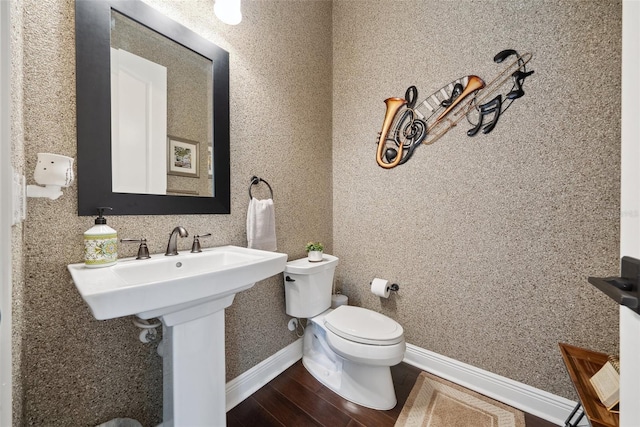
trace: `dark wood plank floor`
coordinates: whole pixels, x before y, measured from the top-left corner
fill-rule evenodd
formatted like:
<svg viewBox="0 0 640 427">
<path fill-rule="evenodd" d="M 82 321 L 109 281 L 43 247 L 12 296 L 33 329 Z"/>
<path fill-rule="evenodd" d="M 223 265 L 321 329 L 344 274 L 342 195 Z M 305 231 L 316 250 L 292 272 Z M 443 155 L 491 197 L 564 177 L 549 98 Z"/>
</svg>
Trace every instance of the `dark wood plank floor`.
<svg viewBox="0 0 640 427">
<path fill-rule="evenodd" d="M 354 404 L 340 397 L 318 382 L 304 367 L 299 361 L 237 406 L 227 413 L 227 426 L 232 427 L 254 427 L 258 426 L 297 427 L 308 426 L 341 427 L 393 427 L 421 370 L 410 365 L 403 363 L 391 368 L 398 402 L 395 408 L 387 411 L 380 411 L 367 408 Z M 551 427 L 555 425 L 530 414 L 525 414 L 526 427 Z"/>
</svg>

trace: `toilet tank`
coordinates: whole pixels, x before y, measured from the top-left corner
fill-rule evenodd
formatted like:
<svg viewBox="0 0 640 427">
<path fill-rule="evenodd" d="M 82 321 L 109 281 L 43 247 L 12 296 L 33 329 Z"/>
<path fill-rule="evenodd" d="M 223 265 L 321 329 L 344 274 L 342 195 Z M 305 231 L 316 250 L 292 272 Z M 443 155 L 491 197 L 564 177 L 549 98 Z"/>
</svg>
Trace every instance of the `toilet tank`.
<svg viewBox="0 0 640 427">
<path fill-rule="evenodd" d="M 299 318 L 310 318 L 330 308 L 334 273 L 338 263 L 338 258 L 324 253 L 322 262 L 309 262 L 308 257 L 288 262 L 283 272 L 285 289 L 286 313 L 291 316 Z"/>
</svg>

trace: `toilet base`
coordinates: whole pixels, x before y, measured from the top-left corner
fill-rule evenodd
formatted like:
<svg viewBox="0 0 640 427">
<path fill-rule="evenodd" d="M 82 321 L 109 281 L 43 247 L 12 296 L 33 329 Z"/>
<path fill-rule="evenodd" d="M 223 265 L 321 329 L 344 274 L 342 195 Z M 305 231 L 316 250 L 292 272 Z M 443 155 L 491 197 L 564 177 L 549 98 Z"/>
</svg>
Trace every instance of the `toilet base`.
<svg viewBox="0 0 640 427">
<path fill-rule="evenodd" d="M 359 405 L 378 410 L 388 410 L 394 408 L 397 402 L 391 374 L 390 366 L 380 366 L 366 365 L 353 362 L 342 357 L 331 350 L 326 341 L 325 330 L 312 323 L 306 329 L 304 338 L 303 359 L 303 365 L 318 381 L 343 398 Z"/>
<path fill-rule="evenodd" d="M 351 363 L 345 360 L 342 371 L 332 372 L 311 360 L 303 356 L 303 365 L 317 380 L 337 394 L 347 400 L 362 406 L 378 410 L 390 410 L 396 406 L 397 401 L 390 371 L 390 367 L 370 366 L 365 366 Z"/>
</svg>

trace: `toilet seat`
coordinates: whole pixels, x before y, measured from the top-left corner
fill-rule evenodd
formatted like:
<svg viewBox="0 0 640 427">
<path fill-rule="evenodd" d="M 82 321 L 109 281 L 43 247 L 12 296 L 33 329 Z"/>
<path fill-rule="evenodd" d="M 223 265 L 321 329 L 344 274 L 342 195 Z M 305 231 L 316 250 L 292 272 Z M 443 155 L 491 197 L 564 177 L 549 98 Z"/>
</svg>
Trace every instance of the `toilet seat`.
<svg viewBox="0 0 640 427">
<path fill-rule="evenodd" d="M 391 318 L 371 310 L 360 307 L 350 306 L 341 306 L 324 316 L 324 324 L 327 329 L 337 335 L 347 340 L 358 343 L 381 346 L 397 344 L 404 341 L 403 330 L 402 326 Z"/>
<path fill-rule="evenodd" d="M 351 363 L 366 365 L 374 367 L 377 366 L 384 366 L 386 367 L 393 366 L 401 362 L 404 358 L 406 347 L 404 339 L 397 343 L 388 345 L 375 345 L 360 343 L 342 337 L 327 330 L 326 337 L 327 342 L 332 351 Z"/>
</svg>

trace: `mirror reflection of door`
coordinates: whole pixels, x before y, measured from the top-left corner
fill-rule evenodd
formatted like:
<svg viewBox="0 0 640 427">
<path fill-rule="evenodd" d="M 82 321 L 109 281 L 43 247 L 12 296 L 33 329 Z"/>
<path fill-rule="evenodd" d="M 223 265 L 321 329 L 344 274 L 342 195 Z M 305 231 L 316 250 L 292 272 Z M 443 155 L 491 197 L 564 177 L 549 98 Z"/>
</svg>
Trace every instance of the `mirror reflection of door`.
<svg viewBox="0 0 640 427">
<path fill-rule="evenodd" d="M 164 194 L 202 196 L 213 196 L 213 171 L 209 169 L 213 143 L 213 62 L 208 59 L 112 9 L 111 35 L 112 101 L 112 192 L 143 194 Z M 193 168 L 177 167 L 172 160 L 173 151 L 171 145 L 176 141 L 189 141 L 193 150 Z M 164 68 L 164 81 L 161 75 Z"/>
<path fill-rule="evenodd" d="M 165 67 L 120 49 L 111 48 L 111 92 L 112 126 L 112 187 L 114 192 L 149 194 L 166 194 L 167 186 L 165 158 L 166 154 L 167 122 L 167 71 Z"/>
</svg>

